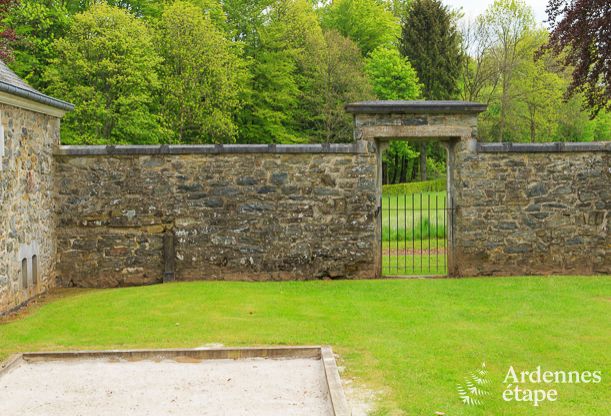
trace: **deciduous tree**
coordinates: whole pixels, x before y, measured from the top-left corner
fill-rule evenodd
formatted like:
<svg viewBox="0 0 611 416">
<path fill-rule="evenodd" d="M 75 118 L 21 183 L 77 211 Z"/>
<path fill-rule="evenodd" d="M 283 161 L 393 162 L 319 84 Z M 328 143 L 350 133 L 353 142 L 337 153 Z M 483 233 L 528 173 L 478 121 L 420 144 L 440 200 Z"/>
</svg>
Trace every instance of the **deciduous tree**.
<svg viewBox="0 0 611 416">
<path fill-rule="evenodd" d="M 157 116 L 153 110 L 153 98 L 159 87 L 157 68 L 161 60 L 155 50 L 150 32 L 143 22 L 123 9 L 103 4 L 95 4 L 85 12 L 75 15 L 74 21 L 65 37 L 54 42 L 58 54 L 45 74 L 45 79 L 49 84 L 48 92 L 76 104 L 75 110 L 67 114 L 64 120 L 62 140 L 66 143 L 154 143 L 162 140 Z"/>
<path fill-rule="evenodd" d="M 506 140 L 507 114 L 512 104 L 511 99 L 511 87 L 516 68 L 523 59 L 532 59 L 526 43 L 529 30 L 535 26 L 532 10 L 521 0 L 495 0 L 480 17 L 482 26 L 487 32 L 486 36 L 494 45 L 490 50 L 491 56 L 494 60 L 499 78 L 500 93 L 499 112 L 497 135 L 499 141 Z"/>
<path fill-rule="evenodd" d="M 550 50 L 563 59 L 565 65 L 572 67 L 572 80 L 567 91 L 567 97 L 579 93 L 583 93 L 593 116 L 603 109 L 611 110 L 611 2 L 607 0 L 550 0 L 547 8 L 548 20 L 551 27 L 551 33 L 548 44 L 542 50 Z"/>
<path fill-rule="evenodd" d="M 387 7 L 386 3 L 376 0 L 334 0 L 322 13 L 323 26 L 328 29 L 334 29 L 356 42 L 365 56 L 375 49 L 381 46 L 388 47 L 395 44 L 400 32 L 399 21 Z"/>
<path fill-rule="evenodd" d="M 234 142 L 237 135 L 236 117 L 241 105 L 241 93 L 246 80 L 245 64 L 240 55 L 240 45 L 232 42 L 215 26 L 211 18 L 199 7 L 184 1 L 177 1 L 164 10 L 157 29 L 157 49 L 164 62 L 160 67 L 161 77 L 160 113 L 165 125 L 171 132 L 174 141 L 181 143 L 213 143 Z"/>
<path fill-rule="evenodd" d="M 345 103 L 370 99 L 374 97 L 372 87 L 364 69 L 364 61 L 357 45 L 350 39 L 333 30 L 325 31 L 326 46 L 324 68 L 324 102 L 322 108 L 323 126 L 324 137 L 321 138 L 327 142 L 344 142 L 351 141 L 353 129 L 352 122 L 352 116 L 344 110 Z"/>
<path fill-rule="evenodd" d="M 0 0 L 0 59 L 4 61 L 11 61 L 13 58 L 13 43 L 15 39 L 15 30 L 6 24 L 5 20 L 8 15 L 10 10 L 14 6 L 15 0 Z"/>
<path fill-rule="evenodd" d="M 399 52 L 394 48 L 379 47 L 370 54 L 366 61 L 366 71 L 372 82 L 374 92 L 379 99 L 386 100 L 412 100 L 421 97 L 421 85 L 419 82 L 417 73 L 407 58 L 401 56 Z"/>
<path fill-rule="evenodd" d="M 16 37 L 14 44 L 14 52 L 15 58 L 11 65 L 12 69 L 34 87 L 43 90 L 47 87 L 42 78 L 45 70 L 56 56 L 54 42 L 66 34 L 71 20 L 68 11 L 61 0 L 20 0 L 7 17 L 5 23 L 14 29 Z"/>
</svg>

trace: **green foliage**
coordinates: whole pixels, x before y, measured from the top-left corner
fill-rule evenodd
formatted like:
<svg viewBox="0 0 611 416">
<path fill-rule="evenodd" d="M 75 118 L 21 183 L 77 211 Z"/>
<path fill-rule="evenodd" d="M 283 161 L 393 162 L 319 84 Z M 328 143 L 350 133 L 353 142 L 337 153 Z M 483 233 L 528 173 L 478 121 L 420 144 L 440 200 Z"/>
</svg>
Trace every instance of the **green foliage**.
<svg viewBox="0 0 611 416">
<path fill-rule="evenodd" d="M 391 141 L 383 154 L 382 164 L 383 168 L 383 184 L 390 184 L 410 181 L 414 178 L 417 170 L 419 154 L 407 141 Z"/>
<path fill-rule="evenodd" d="M 404 183 L 383 185 L 383 195 L 393 195 L 414 194 L 428 192 L 442 192 L 446 191 L 446 178 L 438 178 L 438 179 L 426 181 L 421 181 Z"/>
<path fill-rule="evenodd" d="M 346 103 L 370 99 L 374 97 L 372 87 L 364 71 L 364 62 L 357 45 L 350 39 L 333 30 L 324 32 L 326 45 L 324 66 L 324 83 L 322 113 L 323 130 L 324 134 L 322 138 L 325 142 L 348 142 L 353 140 L 352 115 L 343 110 Z"/>
<path fill-rule="evenodd" d="M 164 4 L 172 0 L 57 0 L 62 2 L 69 11 L 73 14 L 83 12 L 89 9 L 93 6 L 101 3 L 121 8 L 138 17 L 149 16 L 159 16 L 164 5 Z"/>
<path fill-rule="evenodd" d="M 416 72 L 408 60 L 400 55 L 396 49 L 392 48 L 380 47 L 372 52 L 366 60 L 366 71 L 372 82 L 374 92 L 379 99 L 386 100 L 407 100 L 419 98 L 421 93 L 421 89 Z"/>
<path fill-rule="evenodd" d="M 427 99 L 435 100 L 454 99 L 459 94 L 458 83 L 461 73 L 461 66 L 463 55 L 461 49 L 461 38 L 456 23 L 456 14 L 452 12 L 439 0 L 415 0 L 409 4 L 406 17 L 402 21 L 402 27 L 400 43 L 400 51 L 413 65 L 423 86 L 423 96 Z"/>
<path fill-rule="evenodd" d="M 166 126 L 172 133 L 172 141 L 180 143 L 214 143 L 233 142 L 238 134 L 234 116 L 240 108 L 240 94 L 246 79 L 245 64 L 241 58 L 239 46 L 229 41 L 220 30 L 215 27 L 210 17 L 200 8 L 188 2 L 177 1 L 164 10 L 158 26 L 156 43 L 159 54 L 164 60 L 160 68 L 161 75 L 160 106 L 160 114 Z"/>
<path fill-rule="evenodd" d="M 247 48 L 253 56 L 252 79 L 246 104 L 240 116 L 240 141 L 252 143 L 264 142 L 291 143 L 317 141 L 323 136 L 324 118 L 322 112 L 325 97 L 323 93 L 325 86 L 325 58 L 326 42 L 315 12 L 306 0 L 277 0 L 265 10 L 265 17 L 260 26 L 256 27 L 256 36 L 251 36 L 250 40 L 258 39 Z"/>
<path fill-rule="evenodd" d="M 70 24 L 70 17 L 62 1 L 56 0 L 21 0 L 16 6 L 10 9 L 10 13 L 7 17 L 5 23 L 9 26 L 15 28 L 17 39 L 14 45 L 14 60 L 11 64 L 12 69 L 32 86 L 43 90 L 46 86 L 42 78 L 45 69 L 57 55 L 54 46 L 54 42 L 65 34 Z"/>
<path fill-rule="evenodd" d="M 77 104 L 75 110 L 67 114 L 63 126 L 63 143 L 154 143 L 163 140 L 157 117 L 153 110 L 153 97 L 159 86 L 156 70 L 161 60 L 156 53 L 150 32 L 144 23 L 124 10 L 103 4 L 96 4 L 85 12 L 75 15 L 73 23 L 65 37 L 54 42 L 57 54 L 45 74 L 45 81 L 50 84 L 47 92 Z"/>
<path fill-rule="evenodd" d="M 387 7 L 385 3 L 377 0 L 337 0 L 332 2 L 322 12 L 322 18 L 323 26 L 328 29 L 334 29 L 356 42 L 365 56 L 378 47 L 390 47 L 395 44 L 400 31 L 398 19 Z"/>
</svg>

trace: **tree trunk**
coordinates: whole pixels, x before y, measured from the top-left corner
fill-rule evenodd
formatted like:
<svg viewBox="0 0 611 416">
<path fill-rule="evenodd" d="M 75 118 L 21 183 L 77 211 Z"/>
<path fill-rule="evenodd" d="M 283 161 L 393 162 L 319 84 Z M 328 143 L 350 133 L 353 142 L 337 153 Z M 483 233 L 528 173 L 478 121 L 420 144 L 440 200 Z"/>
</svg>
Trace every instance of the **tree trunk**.
<svg viewBox="0 0 611 416">
<path fill-rule="evenodd" d="M 402 167 L 400 179 L 400 182 L 403 183 L 407 182 L 407 177 L 406 179 L 407 173 L 407 156 L 404 155 L 402 158 Z"/>
<path fill-rule="evenodd" d="M 382 184 L 384 185 L 388 183 L 388 166 L 386 162 L 382 162 Z"/>
<path fill-rule="evenodd" d="M 535 141 L 536 130 L 535 117 L 535 113 L 534 109 L 531 113 L 530 126 L 530 133 L 531 143 L 534 143 Z"/>
<path fill-rule="evenodd" d="M 399 156 L 397 152 L 394 157 L 394 162 L 392 180 L 391 184 L 395 184 L 397 179 L 397 175 L 399 163 Z"/>
<path fill-rule="evenodd" d="M 427 144 L 425 143 L 421 143 L 420 146 L 420 178 L 423 182 L 427 180 L 426 157 L 427 159 Z"/>
</svg>

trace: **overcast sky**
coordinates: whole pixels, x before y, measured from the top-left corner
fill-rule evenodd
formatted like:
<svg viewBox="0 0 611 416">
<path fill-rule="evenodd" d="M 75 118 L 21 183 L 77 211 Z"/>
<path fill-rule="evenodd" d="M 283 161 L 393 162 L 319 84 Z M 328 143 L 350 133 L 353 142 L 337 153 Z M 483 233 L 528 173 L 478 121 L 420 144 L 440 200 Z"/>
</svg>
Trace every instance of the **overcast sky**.
<svg viewBox="0 0 611 416">
<path fill-rule="evenodd" d="M 493 0 L 443 0 L 445 3 L 453 8 L 458 8 L 462 7 L 466 18 L 473 18 L 482 13 L 489 5 L 493 3 Z M 533 10 L 537 21 L 541 24 L 546 18 L 545 9 L 547 4 L 547 0 L 524 0 Z"/>
</svg>

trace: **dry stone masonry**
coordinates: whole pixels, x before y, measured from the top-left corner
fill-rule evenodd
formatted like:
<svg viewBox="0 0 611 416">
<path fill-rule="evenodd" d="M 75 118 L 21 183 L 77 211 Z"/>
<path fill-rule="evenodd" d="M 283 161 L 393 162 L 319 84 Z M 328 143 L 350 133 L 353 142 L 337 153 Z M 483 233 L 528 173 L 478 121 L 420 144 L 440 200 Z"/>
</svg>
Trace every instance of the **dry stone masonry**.
<svg viewBox="0 0 611 416">
<path fill-rule="evenodd" d="M 234 146 L 83 148 L 64 147 L 58 157 L 57 185 L 59 228 L 58 276 L 60 284 L 93 287 L 107 287 L 162 282 L 164 275 L 164 236 L 170 235 L 175 252 L 175 270 L 172 277 L 179 280 L 204 279 L 274 280 L 330 278 L 363 278 L 371 276 L 374 252 L 375 156 L 358 150 L 356 145 L 308 146 L 247 146 Z"/>
<path fill-rule="evenodd" d="M 580 274 L 611 273 L 611 142 L 602 143 L 532 144 L 501 145 L 497 144 L 480 144 L 475 152 L 465 149 L 457 154 L 455 162 L 454 195 L 456 206 L 454 229 L 454 255 L 457 260 L 457 274 L 464 275 Z"/>
<path fill-rule="evenodd" d="M 54 286 L 107 287 L 149 284 L 175 280 L 214 279 L 237 280 L 277 280 L 381 277 L 380 222 L 381 156 L 390 139 L 441 140 L 448 150 L 448 189 L 453 210 L 448 259 L 450 276 L 567 273 L 611 273 L 611 188 L 610 143 L 517 145 L 477 144 L 477 114 L 486 108 L 480 104 L 457 102 L 365 102 L 346 106 L 355 115 L 355 140 L 353 144 L 309 145 L 59 146 L 60 118 L 73 106 L 36 92 L 0 63 L 0 315 Z"/>
</svg>

